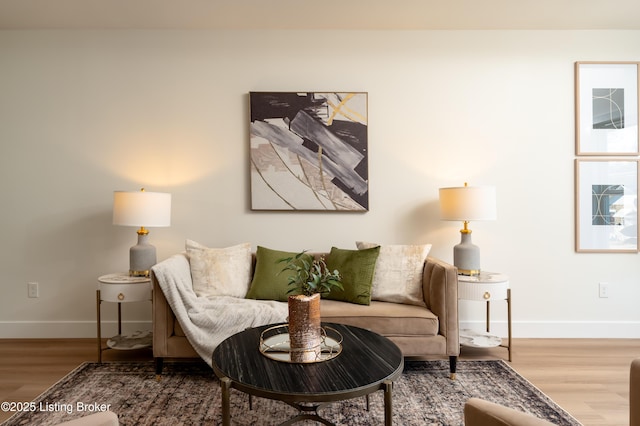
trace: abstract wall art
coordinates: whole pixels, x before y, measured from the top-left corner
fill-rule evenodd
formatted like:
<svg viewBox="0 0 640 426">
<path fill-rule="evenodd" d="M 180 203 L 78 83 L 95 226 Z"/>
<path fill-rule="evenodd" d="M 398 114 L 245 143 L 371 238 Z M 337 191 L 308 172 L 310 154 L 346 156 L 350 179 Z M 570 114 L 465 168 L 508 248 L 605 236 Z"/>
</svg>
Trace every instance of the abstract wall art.
<svg viewBox="0 0 640 426">
<path fill-rule="evenodd" d="M 638 96 L 638 62 L 616 62 L 612 63 L 590 62 L 576 62 L 575 68 L 576 84 L 576 155 L 639 155 L 639 140 L 638 125 L 639 119 Z"/>
<path fill-rule="evenodd" d="M 576 252 L 638 252 L 638 212 L 637 208 L 638 194 L 638 160 L 576 160 Z"/>
<path fill-rule="evenodd" d="M 251 210 L 286 211 L 335 211 L 364 212 L 369 210 L 368 153 L 368 94 L 364 92 L 250 92 L 250 142 Z"/>
</svg>

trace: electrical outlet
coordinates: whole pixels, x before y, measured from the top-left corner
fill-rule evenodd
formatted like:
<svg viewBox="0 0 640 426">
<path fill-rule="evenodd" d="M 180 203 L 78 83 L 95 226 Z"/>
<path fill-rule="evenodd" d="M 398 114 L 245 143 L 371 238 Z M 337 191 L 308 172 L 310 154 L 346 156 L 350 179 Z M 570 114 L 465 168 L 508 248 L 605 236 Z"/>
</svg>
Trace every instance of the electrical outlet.
<svg viewBox="0 0 640 426">
<path fill-rule="evenodd" d="M 39 283 L 35 282 L 29 282 L 28 285 L 28 297 L 31 298 L 38 298 L 39 296 Z"/>
<path fill-rule="evenodd" d="M 609 283 L 605 282 L 600 282 L 599 285 L 599 297 L 602 298 L 608 298 L 609 296 Z"/>
</svg>

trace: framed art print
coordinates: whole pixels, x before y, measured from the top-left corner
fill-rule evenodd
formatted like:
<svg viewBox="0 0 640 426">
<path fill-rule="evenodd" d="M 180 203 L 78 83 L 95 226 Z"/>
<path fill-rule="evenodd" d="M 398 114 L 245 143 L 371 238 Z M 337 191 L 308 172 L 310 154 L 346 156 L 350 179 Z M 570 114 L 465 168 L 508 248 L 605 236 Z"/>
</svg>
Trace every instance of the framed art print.
<svg viewBox="0 0 640 426">
<path fill-rule="evenodd" d="M 638 213 L 637 209 L 638 193 L 638 160 L 583 160 L 577 159 L 576 164 L 576 252 L 638 252 Z"/>
<path fill-rule="evenodd" d="M 361 212 L 368 211 L 368 104 L 367 93 L 361 92 L 250 92 L 250 140 L 251 210 L 288 211 L 342 211 Z"/>
<path fill-rule="evenodd" d="M 576 62 L 575 66 L 576 102 L 576 155 L 638 155 L 639 151 L 638 126 L 639 115 L 638 104 L 638 63 L 626 62 L 603 63 L 599 62 Z"/>
</svg>

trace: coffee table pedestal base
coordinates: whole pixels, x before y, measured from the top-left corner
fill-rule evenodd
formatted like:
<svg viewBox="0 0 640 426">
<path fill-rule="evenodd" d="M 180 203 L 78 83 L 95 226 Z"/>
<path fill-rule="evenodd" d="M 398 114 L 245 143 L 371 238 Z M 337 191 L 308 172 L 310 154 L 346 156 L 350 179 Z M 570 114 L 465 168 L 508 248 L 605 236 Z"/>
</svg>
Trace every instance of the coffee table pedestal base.
<svg viewBox="0 0 640 426">
<path fill-rule="evenodd" d="M 300 411 L 298 415 L 280 424 L 279 426 L 288 426 L 304 420 L 310 420 L 318 422 L 328 426 L 335 426 L 335 424 L 325 419 L 319 415 L 317 411 L 335 401 L 324 402 L 319 404 L 305 405 L 298 403 L 283 401 Z M 232 380 L 226 377 L 220 379 L 221 384 L 222 402 L 222 426 L 231 426 L 230 405 L 230 390 L 233 384 Z M 382 383 L 381 387 L 384 392 L 385 420 L 385 426 L 391 426 L 393 414 L 392 403 L 392 392 L 393 384 L 391 380 L 387 380 Z M 369 398 L 367 393 L 367 410 L 369 410 Z M 250 402 L 252 396 L 249 394 Z"/>
</svg>

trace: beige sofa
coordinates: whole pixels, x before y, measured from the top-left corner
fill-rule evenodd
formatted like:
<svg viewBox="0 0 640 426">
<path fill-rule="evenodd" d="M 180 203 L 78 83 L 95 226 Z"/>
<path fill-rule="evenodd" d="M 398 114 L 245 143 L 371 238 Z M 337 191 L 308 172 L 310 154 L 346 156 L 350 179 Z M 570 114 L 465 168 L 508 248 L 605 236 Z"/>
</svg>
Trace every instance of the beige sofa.
<svg viewBox="0 0 640 426">
<path fill-rule="evenodd" d="M 425 306 L 393 303 L 372 300 L 370 305 L 361 305 L 333 300 L 322 300 L 321 306 L 322 321 L 339 323 L 366 328 L 385 336 L 398 345 L 405 357 L 420 358 L 449 357 L 451 376 L 455 375 L 457 357 L 460 352 L 458 327 L 457 270 L 454 266 L 429 256 L 423 266 L 422 287 Z M 190 344 L 169 305 L 155 276 L 152 271 L 153 293 L 153 352 L 156 363 L 157 374 L 161 374 L 164 358 L 195 358 L 199 356 Z M 253 259 L 253 267 L 255 270 L 255 253 Z M 319 253 L 315 255 L 324 255 L 327 253 Z"/>
</svg>

